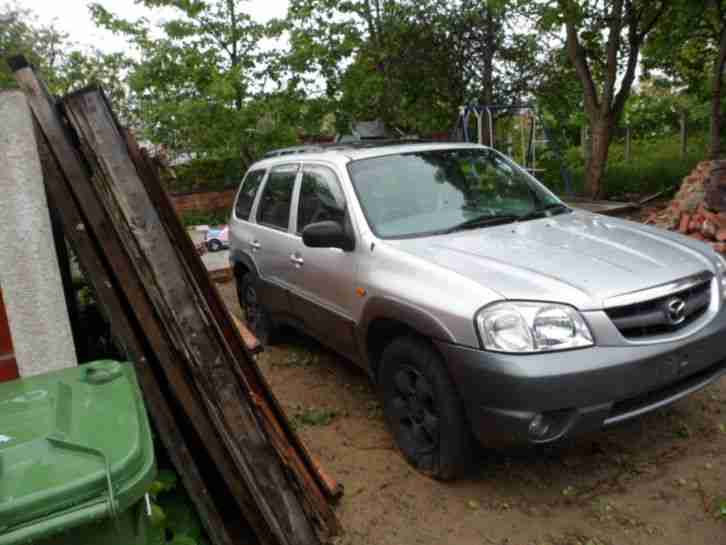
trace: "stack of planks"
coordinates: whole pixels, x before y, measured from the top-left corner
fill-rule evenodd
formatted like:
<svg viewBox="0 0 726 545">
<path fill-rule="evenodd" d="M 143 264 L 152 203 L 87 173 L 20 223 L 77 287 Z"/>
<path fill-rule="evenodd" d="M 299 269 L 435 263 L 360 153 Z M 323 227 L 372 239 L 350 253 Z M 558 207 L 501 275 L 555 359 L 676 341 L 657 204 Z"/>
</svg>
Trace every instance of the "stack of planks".
<svg viewBox="0 0 726 545">
<path fill-rule="evenodd" d="M 102 90 L 90 87 L 55 101 L 23 57 L 14 57 L 9 62 L 33 112 L 48 198 L 112 328 L 115 339 L 136 366 L 145 401 L 160 436 L 215 545 L 258 542 L 263 544 L 312 545 L 326 541 L 340 530 L 331 503 L 341 491 L 317 465 L 293 431 L 250 354 L 162 188 L 149 158 L 120 126 Z"/>
</svg>

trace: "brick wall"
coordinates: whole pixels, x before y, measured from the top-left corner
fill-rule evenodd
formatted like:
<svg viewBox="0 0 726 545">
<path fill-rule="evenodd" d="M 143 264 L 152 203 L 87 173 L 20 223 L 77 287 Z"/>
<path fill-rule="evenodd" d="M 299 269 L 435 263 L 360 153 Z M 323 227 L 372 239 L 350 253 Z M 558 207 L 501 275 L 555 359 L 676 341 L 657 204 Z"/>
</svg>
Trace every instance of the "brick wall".
<svg viewBox="0 0 726 545">
<path fill-rule="evenodd" d="M 2 298 L 2 294 L 0 291 L 0 382 L 14 379 L 19 377 L 17 364 L 14 356 L 14 352 L 9 328 L 8 319 Z"/>
<path fill-rule="evenodd" d="M 231 210 L 236 192 L 236 188 L 214 192 L 197 192 L 172 194 L 171 198 L 177 213 L 181 215 L 192 212 L 201 213 L 208 213 L 220 211 L 227 212 Z"/>
</svg>

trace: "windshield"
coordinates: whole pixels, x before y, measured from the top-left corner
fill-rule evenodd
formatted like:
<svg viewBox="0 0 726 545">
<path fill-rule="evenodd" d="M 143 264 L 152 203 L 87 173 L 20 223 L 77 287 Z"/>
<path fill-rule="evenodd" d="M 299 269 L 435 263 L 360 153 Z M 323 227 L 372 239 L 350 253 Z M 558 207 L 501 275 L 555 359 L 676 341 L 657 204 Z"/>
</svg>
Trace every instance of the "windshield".
<svg viewBox="0 0 726 545">
<path fill-rule="evenodd" d="M 559 200 L 519 167 L 495 151 L 481 148 L 461 148 L 411 152 L 355 161 L 348 166 L 352 181 L 370 226 L 377 236 L 384 238 L 400 238 L 444 233 L 459 229 L 498 224 L 495 218 L 503 220 L 534 219 L 539 211 L 549 210 L 560 204 Z"/>
</svg>

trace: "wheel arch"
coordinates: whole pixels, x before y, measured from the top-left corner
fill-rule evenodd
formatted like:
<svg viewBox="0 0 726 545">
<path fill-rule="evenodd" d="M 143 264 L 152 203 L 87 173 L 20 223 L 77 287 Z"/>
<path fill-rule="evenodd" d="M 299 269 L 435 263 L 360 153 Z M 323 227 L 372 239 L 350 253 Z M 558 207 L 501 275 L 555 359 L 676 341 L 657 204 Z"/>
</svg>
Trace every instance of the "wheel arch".
<svg viewBox="0 0 726 545">
<path fill-rule="evenodd" d="M 409 303 L 391 298 L 377 297 L 371 299 L 365 307 L 359 327 L 359 350 L 366 366 L 373 380 L 377 382 L 380 359 L 384 349 L 395 338 L 406 335 L 417 335 L 432 340 L 438 340 L 455 343 L 456 339 L 450 330 L 439 320 L 425 310 Z"/>
<path fill-rule="evenodd" d="M 250 272 L 259 273 L 259 272 L 252 258 L 247 254 L 239 250 L 232 250 L 230 253 L 230 259 L 236 279 L 240 279 L 245 273 Z"/>
</svg>

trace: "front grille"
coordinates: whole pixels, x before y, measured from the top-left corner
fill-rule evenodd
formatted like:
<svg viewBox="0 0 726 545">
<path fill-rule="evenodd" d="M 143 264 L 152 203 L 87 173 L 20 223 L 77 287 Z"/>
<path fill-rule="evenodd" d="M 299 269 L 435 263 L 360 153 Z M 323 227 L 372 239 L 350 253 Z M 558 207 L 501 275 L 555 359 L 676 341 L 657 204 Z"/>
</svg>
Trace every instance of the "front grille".
<svg viewBox="0 0 726 545">
<path fill-rule="evenodd" d="M 623 336 L 627 338 L 640 338 L 676 332 L 692 323 L 704 314 L 707 310 L 710 302 L 711 292 L 711 280 L 705 280 L 700 283 L 664 296 L 628 305 L 606 309 L 606 313 Z M 683 319 L 676 324 L 669 316 L 667 305 L 674 301 L 674 297 L 680 299 L 685 305 L 683 309 Z"/>
</svg>

